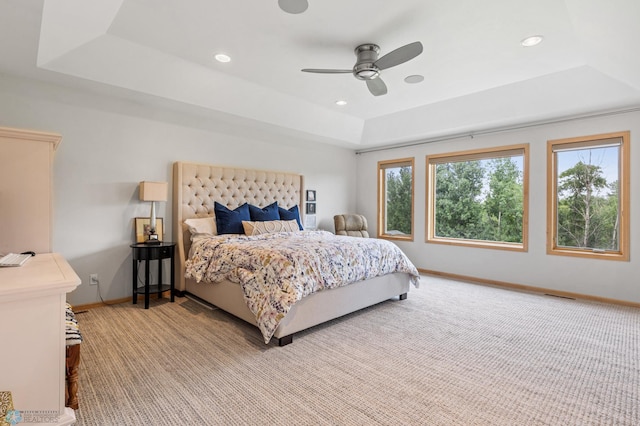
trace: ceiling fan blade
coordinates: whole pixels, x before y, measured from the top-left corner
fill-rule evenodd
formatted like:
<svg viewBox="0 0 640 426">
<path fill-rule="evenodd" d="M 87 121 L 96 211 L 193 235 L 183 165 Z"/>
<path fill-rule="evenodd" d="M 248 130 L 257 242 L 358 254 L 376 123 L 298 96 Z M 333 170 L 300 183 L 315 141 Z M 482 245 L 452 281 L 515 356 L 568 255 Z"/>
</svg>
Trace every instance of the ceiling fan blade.
<svg viewBox="0 0 640 426">
<path fill-rule="evenodd" d="M 328 69 L 303 69 L 300 71 L 304 72 L 317 73 L 330 73 L 328 74 L 335 73 L 351 73 L 354 71 L 352 70 L 348 70 Z"/>
<path fill-rule="evenodd" d="M 386 69 L 401 64 L 410 60 L 421 54 L 424 49 L 420 41 L 411 43 L 396 49 L 383 56 L 376 61 L 375 64 L 380 70 Z"/>
<path fill-rule="evenodd" d="M 387 94 L 387 88 L 386 84 L 382 81 L 380 77 L 370 80 L 366 80 L 366 83 L 369 90 L 374 96 L 378 96 Z"/>
</svg>

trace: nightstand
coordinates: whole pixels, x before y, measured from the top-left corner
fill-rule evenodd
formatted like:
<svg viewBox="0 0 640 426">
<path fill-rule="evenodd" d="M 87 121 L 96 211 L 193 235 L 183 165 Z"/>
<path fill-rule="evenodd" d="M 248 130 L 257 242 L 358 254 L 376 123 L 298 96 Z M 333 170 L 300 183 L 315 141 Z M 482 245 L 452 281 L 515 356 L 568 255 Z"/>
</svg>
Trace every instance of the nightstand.
<svg viewBox="0 0 640 426">
<path fill-rule="evenodd" d="M 162 292 L 170 290 L 170 301 L 174 303 L 175 273 L 175 248 L 176 244 L 172 242 L 161 242 L 163 243 L 153 245 L 141 243 L 129 245 L 132 249 L 133 275 L 133 304 L 137 304 L 137 298 L 139 290 L 143 290 L 145 297 L 145 309 L 149 309 L 149 299 L 150 293 L 158 293 L 158 298 L 162 298 Z M 163 284 L 162 271 L 162 264 L 164 259 L 169 259 L 171 263 L 170 284 Z M 155 259 L 158 264 L 158 277 L 157 284 L 150 285 L 149 281 L 150 269 L 150 262 Z M 144 287 L 138 287 L 138 267 L 140 261 L 145 261 L 145 272 Z"/>
</svg>

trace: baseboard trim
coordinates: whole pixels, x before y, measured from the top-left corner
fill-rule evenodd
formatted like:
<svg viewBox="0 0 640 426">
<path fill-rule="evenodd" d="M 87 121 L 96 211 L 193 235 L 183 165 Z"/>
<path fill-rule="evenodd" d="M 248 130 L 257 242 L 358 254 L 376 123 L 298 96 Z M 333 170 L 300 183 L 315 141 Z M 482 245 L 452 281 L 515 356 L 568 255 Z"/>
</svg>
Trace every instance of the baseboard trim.
<svg viewBox="0 0 640 426">
<path fill-rule="evenodd" d="M 441 277 L 454 280 L 468 282 L 476 284 L 487 285 L 551 295 L 561 297 L 587 300 L 611 304 L 640 308 L 640 303 L 602 297 L 562 291 L 540 287 L 519 284 L 495 280 L 481 278 L 426 269 L 418 267 L 418 271 L 423 274 Z M 130 296 L 125 298 L 115 299 L 97 303 L 78 305 L 73 306 L 74 311 L 79 311 L 106 306 L 123 303 L 131 301 L 132 297 Z M 186 292 L 175 291 L 174 294 L 179 297 L 184 297 Z M 143 300 L 145 296 L 138 294 L 138 301 Z M 158 297 L 153 293 L 151 297 Z M 162 296 L 169 292 L 165 291 Z"/>
<path fill-rule="evenodd" d="M 103 301 L 95 303 L 78 305 L 73 305 L 74 312 L 77 312 L 105 306 L 108 306 L 132 301 L 132 296 L 122 298 Z M 144 294 L 138 294 L 138 302 L 144 301 Z M 157 298 L 157 293 L 151 293 L 149 298 Z M 169 290 L 167 290 L 162 293 L 162 296 L 169 296 Z"/>
<path fill-rule="evenodd" d="M 537 293 L 547 294 L 560 297 L 587 300 L 604 303 L 618 305 L 640 308 L 640 303 L 577 293 L 568 292 L 540 287 L 519 284 L 495 280 L 481 278 L 426 269 L 418 268 L 418 271 L 423 274 L 441 277 L 449 279 L 477 284 L 494 286 Z"/>
</svg>

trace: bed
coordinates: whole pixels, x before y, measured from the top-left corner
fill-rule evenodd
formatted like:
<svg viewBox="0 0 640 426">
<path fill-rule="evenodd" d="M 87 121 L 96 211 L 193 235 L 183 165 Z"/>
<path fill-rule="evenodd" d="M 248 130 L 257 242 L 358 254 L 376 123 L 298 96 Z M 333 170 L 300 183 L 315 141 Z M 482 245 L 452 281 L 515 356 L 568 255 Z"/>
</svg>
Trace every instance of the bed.
<svg viewBox="0 0 640 426">
<path fill-rule="evenodd" d="M 173 167 L 173 232 L 177 247 L 176 289 L 179 294 L 192 295 L 258 327 L 256 316 L 248 307 L 241 285 L 227 279 L 214 283 L 204 283 L 185 276 L 192 247 L 193 226 L 186 225 L 190 219 L 205 219 L 214 216 L 214 206 L 216 202 L 230 209 L 235 209 L 245 203 L 261 207 L 277 203 L 281 210 L 294 211 L 303 204 L 304 177 L 300 174 L 218 166 L 198 163 L 176 162 Z M 418 276 L 414 266 L 410 272 L 397 272 L 310 294 L 295 302 L 279 322 L 274 331 L 265 337 L 265 343 L 274 337 L 280 346 L 291 343 L 295 333 L 392 298 L 405 299 L 411 283 L 417 285 Z M 313 238 L 324 238 L 323 231 L 317 233 L 305 231 L 298 234 L 308 234 Z M 299 208 L 300 222 L 304 220 L 303 208 Z"/>
</svg>

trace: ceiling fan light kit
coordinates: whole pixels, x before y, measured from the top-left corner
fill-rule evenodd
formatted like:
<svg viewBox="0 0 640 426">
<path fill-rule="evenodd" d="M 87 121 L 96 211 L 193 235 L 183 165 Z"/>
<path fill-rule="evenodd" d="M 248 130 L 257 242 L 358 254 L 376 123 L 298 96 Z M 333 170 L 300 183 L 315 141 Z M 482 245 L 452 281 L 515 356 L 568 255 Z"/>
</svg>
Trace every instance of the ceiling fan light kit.
<svg viewBox="0 0 640 426">
<path fill-rule="evenodd" d="M 378 57 L 380 50 L 378 45 L 370 43 L 357 46 L 354 51 L 357 57 L 355 66 L 350 70 L 338 69 L 302 69 L 303 72 L 320 73 L 330 74 L 335 73 L 351 73 L 358 79 L 366 82 L 368 88 L 371 94 L 378 96 L 386 94 L 387 90 L 386 84 L 380 78 L 381 69 L 382 70 L 401 64 L 410 60 L 421 54 L 423 50 L 422 44 L 418 41 L 401 47 L 379 58 Z"/>
<path fill-rule="evenodd" d="M 357 61 L 353 69 L 353 73 L 355 77 L 361 80 L 369 80 L 379 77 L 380 69 L 375 64 L 376 59 L 377 61 L 380 48 L 374 44 L 364 44 L 359 46 L 354 50 L 357 57 Z"/>
</svg>

